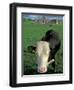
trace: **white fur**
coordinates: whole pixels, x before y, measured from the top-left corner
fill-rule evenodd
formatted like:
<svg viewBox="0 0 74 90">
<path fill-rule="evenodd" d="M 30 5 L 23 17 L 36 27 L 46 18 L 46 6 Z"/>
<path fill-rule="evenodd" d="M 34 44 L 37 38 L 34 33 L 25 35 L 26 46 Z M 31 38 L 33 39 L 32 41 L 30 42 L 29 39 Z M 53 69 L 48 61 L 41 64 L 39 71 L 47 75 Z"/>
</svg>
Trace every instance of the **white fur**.
<svg viewBox="0 0 74 90">
<path fill-rule="evenodd" d="M 42 68 L 43 66 L 45 69 L 44 73 L 46 71 L 47 71 L 48 60 L 50 52 L 50 47 L 49 49 L 50 45 L 48 42 L 43 41 L 39 41 L 38 43 L 37 41 L 37 50 L 36 48 L 37 57 L 38 69 Z"/>
<path fill-rule="evenodd" d="M 48 64 L 50 64 L 54 62 L 56 60 L 53 59 L 49 61 Z"/>
</svg>

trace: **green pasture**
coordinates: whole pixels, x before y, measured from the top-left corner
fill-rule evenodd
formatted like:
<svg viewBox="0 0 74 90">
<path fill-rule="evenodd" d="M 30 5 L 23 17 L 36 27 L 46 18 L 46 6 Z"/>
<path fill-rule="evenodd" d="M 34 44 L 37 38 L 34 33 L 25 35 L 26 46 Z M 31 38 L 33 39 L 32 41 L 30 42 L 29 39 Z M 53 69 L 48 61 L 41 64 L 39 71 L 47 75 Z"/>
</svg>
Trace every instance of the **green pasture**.
<svg viewBox="0 0 74 90">
<path fill-rule="evenodd" d="M 37 59 L 35 54 L 28 52 L 24 52 L 24 50 L 27 51 L 27 47 L 31 45 L 35 46 L 37 41 L 39 41 L 45 34 L 48 30 L 52 29 L 58 32 L 59 34 L 59 35 L 61 42 L 61 46 L 59 51 L 57 52 L 56 56 L 55 60 L 56 58 L 55 66 L 56 64 L 55 71 L 56 72 L 53 72 L 53 68 L 52 65 L 49 65 L 48 68 L 48 73 L 47 71 L 48 74 L 61 73 L 63 72 L 63 24 L 49 24 L 51 23 L 47 24 L 43 24 L 35 23 L 30 20 L 24 20 L 23 18 L 22 25 L 22 48 L 23 46 L 22 50 L 22 54 L 23 64 L 22 62 L 23 66 L 23 71 L 24 75 L 26 75 L 39 74 L 37 72 L 37 68 L 36 59 Z"/>
</svg>

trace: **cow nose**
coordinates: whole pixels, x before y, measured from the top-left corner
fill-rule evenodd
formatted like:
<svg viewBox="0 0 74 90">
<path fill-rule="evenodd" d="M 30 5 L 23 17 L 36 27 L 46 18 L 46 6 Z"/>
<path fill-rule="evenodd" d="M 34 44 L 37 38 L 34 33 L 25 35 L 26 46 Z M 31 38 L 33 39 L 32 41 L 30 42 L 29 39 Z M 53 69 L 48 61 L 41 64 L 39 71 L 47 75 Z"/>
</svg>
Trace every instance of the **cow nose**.
<svg viewBox="0 0 74 90">
<path fill-rule="evenodd" d="M 47 70 L 48 69 L 44 67 L 40 67 L 42 68 L 39 68 L 38 72 L 41 73 L 45 73 Z"/>
</svg>

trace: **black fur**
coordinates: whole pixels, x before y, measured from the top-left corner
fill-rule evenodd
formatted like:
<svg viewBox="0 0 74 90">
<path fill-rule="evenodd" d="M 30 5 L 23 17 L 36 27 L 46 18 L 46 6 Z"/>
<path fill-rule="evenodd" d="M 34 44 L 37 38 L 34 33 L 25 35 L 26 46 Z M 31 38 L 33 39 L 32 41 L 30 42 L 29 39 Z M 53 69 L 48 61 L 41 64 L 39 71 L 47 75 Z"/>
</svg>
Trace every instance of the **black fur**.
<svg viewBox="0 0 74 90">
<path fill-rule="evenodd" d="M 46 41 L 50 43 L 50 47 L 51 51 L 50 52 L 50 56 L 48 61 L 52 60 L 50 59 L 55 59 L 55 55 L 58 50 L 59 50 L 61 43 L 60 39 L 59 38 L 58 33 L 53 30 L 50 30 L 46 32 L 45 36 L 40 40 L 45 41 Z"/>
</svg>

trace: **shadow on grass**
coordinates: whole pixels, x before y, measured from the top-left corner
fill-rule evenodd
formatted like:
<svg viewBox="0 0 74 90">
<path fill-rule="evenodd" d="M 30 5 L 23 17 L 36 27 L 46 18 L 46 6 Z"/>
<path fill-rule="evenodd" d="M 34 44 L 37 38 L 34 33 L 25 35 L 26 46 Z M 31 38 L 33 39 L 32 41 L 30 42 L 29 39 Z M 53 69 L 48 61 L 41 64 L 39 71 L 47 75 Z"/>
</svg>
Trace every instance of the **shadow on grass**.
<svg viewBox="0 0 74 90">
<path fill-rule="evenodd" d="M 38 74 L 37 69 L 33 69 L 27 68 L 27 70 L 24 70 L 24 75 L 34 75 L 41 74 L 43 73 L 39 73 Z M 45 73 L 42 74 L 61 74 L 62 72 L 61 71 L 57 72 L 57 70 L 55 73 L 55 71 L 51 69 L 49 70 Z"/>
</svg>

